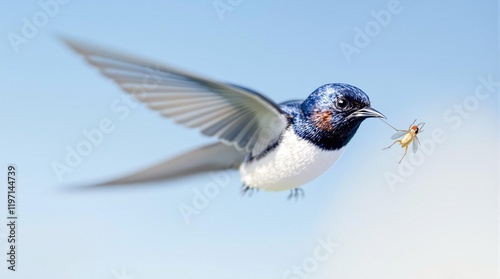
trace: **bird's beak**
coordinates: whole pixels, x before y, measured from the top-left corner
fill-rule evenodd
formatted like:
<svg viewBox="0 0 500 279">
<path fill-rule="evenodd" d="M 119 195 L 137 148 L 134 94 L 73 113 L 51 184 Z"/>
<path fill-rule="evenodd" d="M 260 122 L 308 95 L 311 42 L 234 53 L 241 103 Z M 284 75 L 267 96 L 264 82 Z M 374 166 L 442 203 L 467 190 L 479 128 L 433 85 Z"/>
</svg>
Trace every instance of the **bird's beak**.
<svg viewBox="0 0 500 279">
<path fill-rule="evenodd" d="M 366 107 L 361 109 L 360 109 L 349 115 L 349 118 L 353 117 L 368 118 L 382 118 L 386 119 L 385 115 L 376 110 L 371 107 Z"/>
</svg>

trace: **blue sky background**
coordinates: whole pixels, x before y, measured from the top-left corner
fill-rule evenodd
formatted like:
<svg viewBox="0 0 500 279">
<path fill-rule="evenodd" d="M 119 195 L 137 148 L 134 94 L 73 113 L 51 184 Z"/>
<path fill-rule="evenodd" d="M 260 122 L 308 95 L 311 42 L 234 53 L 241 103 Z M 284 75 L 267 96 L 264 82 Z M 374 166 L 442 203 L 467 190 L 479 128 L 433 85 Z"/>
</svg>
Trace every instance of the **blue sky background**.
<svg viewBox="0 0 500 279">
<path fill-rule="evenodd" d="M 312 278 L 496 278 L 499 264 L 497 257 L 499 125 L 498 87 L 494 87 L 487 99 L 478 102 L 475 109 L 462 116 L 449 110 L 472 99 L 481 77 L 500 80 L 498 64 L 498 3 L 494 1 L 399 1 L 401 10 L 348 62 L 340 47 L 343 43 L 354 45 L 355 27 L 363 29 L 374 20 L 371 11 L 387 10 L 389 1 L 242 1 L 220 19 L 211 0 L 185 1 L 109 2 L 97 4 L 73 0 L 65 4 L 16 51 L 9 39 L 13 32 L 22 37 L 23 17 L 33 22 L 33 16 L 44 11 L 39 1 L 1 1 L 0 75 L 2 79 L 0 123 L 3 130 L 0 148 L 0 181 L 5 181 L 7 163 L 18 165 L 19 258 L 18 273 L 5 270 L 6 226 L 0 226 L 1 278 L 32 278 L 51 274 L 51 278 L 119 278 L 123 271 L 136 278 L 287 278 L 284 273 L 313 255 L 319 238 L 330 236 L 340 247 L 308 275 Z M 306 198 L 298 202 L 286 201 L 287 193 L 259 193 L 249 198 L 239 196 L 240 182 L 237 172 L 229 173 L 230 183 L 187 225 L 178 210 L 180 204 L 190 205 L 196 188 L 202 191 L 214 179 L 207 174 L 166 184 L 80 192 L 64 191 L 69 187 L 114 178 L 198 146 L 214 141 L 159 116 L 140 104 L 122 121 L 109 105 L 126 95 L 111 81 L 103 77 L 57 39 L 58 34 L 176 66 L 215 79 L 244 85 L 261 92 L 278 102 L 305 97 L 324 83 L 343 82 L 358 86 L 370 96 L 373 106 L 385 114 L 393 125 L 404 129 L 416 118 L 427 123 L 420 139 L 432 140 L 433 131 L 440 128 L 447 136 L 404 181 L 391 188 L 385 178 L 389 172 L 401 176 L 397 163 L 403 151 L 398 147 L 385 151 L 393 131 L 378 120 L 366 120 L 335 167 L 304 187 Z M 111 119 L 115 128 L 61 183 L 52 169 L 53 161 L 64 162 L 67 146 L 74 148 L 85 138 L 81 130 L 95 129 L 103 118 Z M 3 189 L 0 208 L 6 208 L 6 193 Z"/>
</svg>

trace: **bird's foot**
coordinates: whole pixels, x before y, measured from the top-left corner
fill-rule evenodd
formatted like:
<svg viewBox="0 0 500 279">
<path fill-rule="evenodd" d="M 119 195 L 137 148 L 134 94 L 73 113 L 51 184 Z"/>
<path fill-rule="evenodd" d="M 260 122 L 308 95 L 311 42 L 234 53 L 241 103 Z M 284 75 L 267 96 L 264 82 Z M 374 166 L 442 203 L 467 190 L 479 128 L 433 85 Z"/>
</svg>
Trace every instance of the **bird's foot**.
<svg viewBox="0 0 500 279">
<path fill-rule="evenodd" d="M 291 191 L 287 199 L 289 200 L 294 199 L 295 199 L 296 202 L 299 198 L 304 198 L 305 194 L 304 195 L 304 190 L 300 188 L 296 188 L 289 190 Z"/>
<path fill-rule="evenodd" d="M 243 196 L 248 195 L 248 197 L 251 197 L 252 196 L 254 192 L 258 192 L 259 189 L 250 187 L 246 185 L 242 185 L 241 195 Z"/>
</svg>

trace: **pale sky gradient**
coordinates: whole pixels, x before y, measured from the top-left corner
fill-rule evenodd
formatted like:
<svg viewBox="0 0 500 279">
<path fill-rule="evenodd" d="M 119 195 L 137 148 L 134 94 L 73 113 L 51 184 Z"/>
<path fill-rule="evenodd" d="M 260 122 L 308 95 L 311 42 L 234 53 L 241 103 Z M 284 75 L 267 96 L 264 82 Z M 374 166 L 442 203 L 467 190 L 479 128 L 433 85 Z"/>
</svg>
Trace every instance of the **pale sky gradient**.
<svg viewBox="0 0 500 279">
<path fill-rule="evenodd" d="M 74 0 L 62 5 L 16 52 L 9 40 L 13 33 L 22 36 L 23 18 L 33 22 L 33 16 L 45 13 L 38 1 L 1 1 L 0 75 L 3 79 L 0 100 L 0 126 L 3 130 L 0 148 L 0 181 L 6 181 L 6 164 L 15 163 L 19 168 L 18 194 L 19 230 L 19 272 L 6 271 L 6 226 L 0 226 L 0 278 L 118 278 L 122 270 L 135 278 L 295 278 L 284 273 L 311 260 L 320 240 L 328 236 L 339 246 L 313 270 L 305 273 L 312 278 L 426 278 L 439 279 L 498 278 L 498 253 L 499 87 L 492 87 L 489 97 L 475 103 L 474 91 L 485 77 L 499 82 L 498 1 L 399 1 L 399 13 L 393 13 L 385 27 L 372 30 L 372 38 L 347 60 L 340 47 L 343 43 L 355 46 L 356 28 L 374 25 L 372 11 L 386 10 L 391 1 L 242 1 L 220 19 L 211 0 L 130 2 L 110 1 L 98 5 Z M 416 118 L 427 123 L 420 141 L 432 140 L 435 129 L 443 130 L 446 136 L 404 180 L 391 188 L 384 177 L 389 173 L 400 175 L 397 162 L 404 151 L 398 147 L 383 151 L 394 131 L 378 120 L 366 120 L 335 167 L 304 187 L 306 198 L 296 203 L 285 200 L 289 192 L 272 193 L 260 192 L 250 198 L 239 196 L 241 184 L 237 172 L 217 174 L 230 181 L 188 225 L 177 209 L 182 204 L 191 205 L 195 189 L 202 190 L 215 179 L 208 174 L 166 184 L 84 192 L 63 191 L 69 187 L 114 178 L 214 140 L 177 125 L 140 104 L 123 119 L 109 107 L 125 96 L 115 84 L 102 76 L 56 38 L 59 34 L 173 65 L 215 79 L 244 85 L 259 91 L 276 101 L 303 98 L 325 83 L 344 82 L 358 86 L 370 96 L 373 107 L 384 113 L 392 124 L 403 129 Z M 103 119 L 110 119 L 114 128 L 60 183 L 51 165 L 65 160 L 67 146 L 74 148 L 85 139 L 81 131 L 97 128 Z M 0 209 L 6 210 L 6 187 L 0 196 Z M 459 114 L 454 105 L 464 105 L 470 109 Z"/>
</svg>

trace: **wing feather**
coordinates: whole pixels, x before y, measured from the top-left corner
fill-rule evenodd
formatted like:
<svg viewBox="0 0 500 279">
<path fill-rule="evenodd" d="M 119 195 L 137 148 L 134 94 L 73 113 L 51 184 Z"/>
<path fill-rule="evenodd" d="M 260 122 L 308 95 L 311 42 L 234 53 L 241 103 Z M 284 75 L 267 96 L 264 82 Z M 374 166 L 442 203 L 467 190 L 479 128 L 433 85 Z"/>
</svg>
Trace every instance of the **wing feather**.
<svg viewBox="0 0 500 279">
<path fill-rule="evenodd" d="M 71 48 L 82 55 L 92 65 L 98 68 L 103 75 L 113 80 L 126 92 L 132 95 L 140 101 L 145 103 L 152 109 L 160 112 L 163 116 L 171 118 L 178 123 L 190 127 L 200 129 L 203 134 L 216 137 L 225 143 L 234 146 L 239 150 L 255 154 L 260 153 L 268 145 L 278 138 L 287 125 L 287 120 L 278 105 L 256 92 L 236 85 L 226 84 L 211 80 L 167 66 L 117 54 L 71 41 L 64 40 Z M 270 123 L 279 123 L 271 128 Z"/>
</svg>

